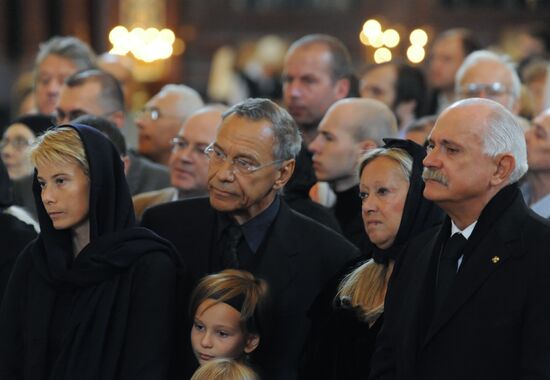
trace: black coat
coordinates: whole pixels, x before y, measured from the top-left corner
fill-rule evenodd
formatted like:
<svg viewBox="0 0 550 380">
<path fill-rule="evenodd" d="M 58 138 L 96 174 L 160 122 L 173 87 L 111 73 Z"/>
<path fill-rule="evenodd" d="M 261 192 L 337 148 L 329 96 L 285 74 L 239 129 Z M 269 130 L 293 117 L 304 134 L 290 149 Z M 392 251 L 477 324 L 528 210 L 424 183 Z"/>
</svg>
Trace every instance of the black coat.
<svg viewBox="0 0 550 380">
<path fill-rule="evenodd" d="M 131 199 L 118 152 L 100 132 L 78 124 L 75 128 L 83 143 L 89 165 L 90 194 L 88 219 L 90 230 L 90 241 L 75 258 L 72 249 L 71 230 L 55 230 L 41 200 L 39 187 L 36 177 L 33 187 L 41 229 L 40 235 L 17 259 L 0 311 L 0 376 L 1 380 L 81 379 L 85 380 L 146 379 L 156 380 L 168 378 L 174 340 L 177 271 L 181 266 L 179 258 L 170 244 L 150 231 L 135 226 Z"/>
<path fill-rule="evenodd" d="M 268 282 L 274 306 L 273 325 L 269 334 L 272 339 L 263 335 L 259 350 L 264 351 L 257 358 L 257 364 L 262 368 L 269 378 L 288 379 L 295 379 L 299 356 L 310 324 L 305 316 L 313 300 L 328 280 L 336 274 L 346 262 L 358 255 L 358 251 L 340 235 L 320 224 L 290 209 L 282 200 L 279 211 L 262 245 L 266 248 L 257 252 L 261 256 L 251 271 L 254 275 L 264 278 Z M 203 276 L 212 272 L 215 265 L 213 258 L 216 251 L 215 242 L 218 219 L 217 211 L 210 207 L 208 198 L 201 198 L 168 203 L 147 209 L 141 223 L 172 242 L 182 254 L 193 283 Z M 189 340 L 189 329 L 183 336 L 187 345 Z"/>
<path fill-rule="evenodd" d="M 550 254 L 550 223 L 537 216 L 527 208 L 516 186 L 512 185 L 500 191 L 484 209 L 466 247 L 465 260 L 461 265 L 448 296 L 437 313 L 433 313 L 433 304 L 437 258 L 442 242 L 450 233 L 450 219 L 445 222 L 439 233 L 413 240 L 406 249 L 402 265 L 395 270 L 385 304 L 385 321 L 372 362 L 373 367 L 370 379 L 400 379 L 404 380 L 455 379 L 550 379 Z"/>
<path fill-rule="evenodd" d="M 16 259 L 26 245 L 37 236 L 33 227 L 23 222 L 11 215 L 0 212 L 0 239 L 1 243 L 0 268 L 0 301 L 1 301 L 11 272 Z"/>
</svg>

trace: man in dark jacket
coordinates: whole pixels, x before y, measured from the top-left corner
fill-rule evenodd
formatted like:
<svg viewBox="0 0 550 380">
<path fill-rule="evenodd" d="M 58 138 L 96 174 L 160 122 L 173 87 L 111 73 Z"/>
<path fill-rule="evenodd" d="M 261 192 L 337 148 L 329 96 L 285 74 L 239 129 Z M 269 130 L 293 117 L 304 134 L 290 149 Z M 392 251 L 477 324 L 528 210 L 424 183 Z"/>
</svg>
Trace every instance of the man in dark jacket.
<svg viewBox="0 0 550 380">
<path fill-rule="evenodd" d="M 490 100 L 474 98 L 457 102 L 441 114 L 429 138 L 428 154 L 424 161 L 425 197 L 437 203 L 449 216 L 435 236 L 421 237 L 411 242 L 402 255 L 404 259 L 395 271 L 385 303 L 385 321 L 374 357 L 371 379 L 544 379 L 550 378 L 550 303 L 548 299 L 550 284 L 550 224 L 530 211 L 526 206 L 516 183 L 527 171 L 526 148 L 522 130 L 513 115 L 501 105 Z"/>
<path fill-rule="evenodd" d="M 174 243 L 182 255 L 193 284 L 202 276 L 227 268 L 242 268 L 268 281 L 274 308 L 271 321 L 261 330 L 261 342 L 256 362 L 265 379 L 295 379 L 300 354 L 309 326 L 306 314 L 314 298 L 324 285 L 349 260 L 358 255 L 358 251 L 340 235 L 326 227 L 290 209 L 278 194 L 292 175 L 301 140 L 296 124 L 286 111 L 267 99 L 248 99 L 225 112 L 215 140 L 206 150 L 210 160 L 208 176 L 209 199 L 203 198 L 173 202 L 150 208 L 145 213 L 141 223 Z M 189 329 L 183 337 L 188 344 Z"/>
</svg>

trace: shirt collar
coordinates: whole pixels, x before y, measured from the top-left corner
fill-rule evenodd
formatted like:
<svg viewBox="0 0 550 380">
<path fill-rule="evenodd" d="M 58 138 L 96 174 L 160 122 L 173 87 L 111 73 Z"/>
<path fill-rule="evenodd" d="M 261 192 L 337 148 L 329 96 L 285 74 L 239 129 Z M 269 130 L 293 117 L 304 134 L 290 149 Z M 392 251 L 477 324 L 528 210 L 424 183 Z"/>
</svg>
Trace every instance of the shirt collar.
<svg viewBox="0 0 550 380">
<path fill-rule="evenodd" d="M 452 226 L 451 229 L 451 235 L 449 236 L 453 236 L 456 233 L 460 233 L 465 237 L 463 238 L 469 239 L 477 223 L 477 220 L 475 221 L 464 229 L 465 230 L 460 230 L 451 219 Z"/>
<path fill-rule="evenodd" d="M 264 210 L 256 216 L 240 226 L 242 230 L 245 239 L 250 249 L 254 252 L 258 250 L 269 228 L 277 216 L 280 206 L 280 197 L 277 195 L 272 203 Z M 220 217 L 218 226 L 218 236 L 220 237 L 225 229 L 231 224 L 235 224 L 228 214 L 220 214 Z"/>
</svg>

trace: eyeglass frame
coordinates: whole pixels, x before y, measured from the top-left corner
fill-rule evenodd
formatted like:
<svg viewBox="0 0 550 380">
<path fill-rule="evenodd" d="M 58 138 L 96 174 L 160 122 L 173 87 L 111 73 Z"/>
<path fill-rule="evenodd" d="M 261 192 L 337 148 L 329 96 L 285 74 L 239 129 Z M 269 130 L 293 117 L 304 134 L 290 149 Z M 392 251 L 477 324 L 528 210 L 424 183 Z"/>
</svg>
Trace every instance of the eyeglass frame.
<svg viewBox="0 0 550 380">
<path fill-rule="evenodd" d="M 191 145 L 188 140 L 180 136 L 177 136 L 169 140 L 173 150 L 182 150 L 190 146 Z M 196 154 L 198 156 L 206 156 L 207 158 L 206 150 L 210 144 L 205 148 L 201 148 L 203 147 L 196 145 L 191 149 L 191 152 Z M 184 141 L 185 145 L 182 144 Z"/>
<path fill-rule="evenodd" d="M 249 168 L 245 168 L 241 166 L 242 170 L 237 168 L 240 166 L 236 166 L 236 162 L 244 159 L 238 158 L 233 158 L 230 164 L 231 172 L 233 174 L 240 174 L 244 175 L 251 174 L 260 170 L 267 167 L 284 162 L 284 159 L 275 160 L 271 162 L 257 166 Z M 214 141 L 205 148 L 204 152 L 211 162 L 217 161 L 220 166 L 227 162 L 228 158 L 226 154 L 218 148 L 219 153 L 223 154 L 223 157 L 218 157 L 217 155 L 213 155 L 213 153 L 216 153 L 216 145 Z M 245 165 L 249 165 L 249 163 L 241 162 Z"/>
<path fill-rule="evenodd" d="M 164 114 L 159 108 L 155 107 L 143 107 L 142 109 L 138 111 L 137 116 L 137 118 L 146 118 L 152 121 L 157 121 L 162 118 L 174 118 L 181 119 L 181 117 L 176 115 Z"/>
<path fill-rule="evenodd" d="M 24 149 L 26 147 L 30 146 L 34 143 L 35 139 L 26 139 L 22 137 L 17 137 L 12 140 L 8 139 L 7 142 L 5 138 L 0 139 L 0 149 L 4 149 L 7 145 L 11 145 L 15 150 L 20 151 Z"/>
<path fill-rule="evenodd" d="M 57 125 L 61 124 L 64 120 L 68 120 L 70 122 L 82 116 L 97 116 L 103 118 L 107 118 L 117 112 L 121 111 L 123 110 L 115 110 L 106 112 L 99 115 L 94 115 L 84 110 L 79 109 L 75 109 L 70 111 L 66 113 L 64 110 L 56 109 L 55 112 L 55 121 Z M 60 110 L 64 117 L 60 117 Z"/>
<path fill-rule="evenodd" d="M 477 83 L 470 83 L 459 87 L 458 95 L 466 98 L 479 96 L 481 93 L 483 91 L 489 99 L 493 99 L 499 96 L 512 94 L 512 89 L 508 86 L 500 82 L 494 82 L 489 84 Z"/>
</svg>

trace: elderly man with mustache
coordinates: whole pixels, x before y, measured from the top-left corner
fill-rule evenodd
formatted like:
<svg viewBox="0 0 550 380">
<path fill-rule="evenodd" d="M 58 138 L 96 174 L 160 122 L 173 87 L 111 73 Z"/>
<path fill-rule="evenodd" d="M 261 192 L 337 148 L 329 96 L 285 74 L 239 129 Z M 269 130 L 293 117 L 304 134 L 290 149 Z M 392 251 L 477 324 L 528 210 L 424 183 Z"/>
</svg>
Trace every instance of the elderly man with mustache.
<svg viewBox="0 0 550 380">
<path fill-rule="evenodd" d="M 424 160 L 425 197 L 439 205 L 449 215 L 438 232 L 416 237 L 400 256 L 405 259 L 396 267 L 385 304 L 385 319 L 372 365 L 371 379 L 546 379 L 550 378 L 550 303 L 548 297 L 550 286 L 550 223 L 532 213 L 525 204 L 516 182 L 527 172 L 526 147 L 522 129 L 512 114 L 501 105 L 491 100 L 474 98 L 457 102 L 440 115 L 429 138 L 428 154 Z"/>
</svg>

